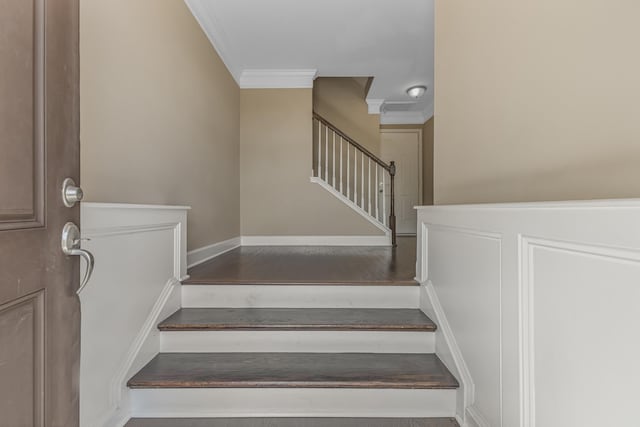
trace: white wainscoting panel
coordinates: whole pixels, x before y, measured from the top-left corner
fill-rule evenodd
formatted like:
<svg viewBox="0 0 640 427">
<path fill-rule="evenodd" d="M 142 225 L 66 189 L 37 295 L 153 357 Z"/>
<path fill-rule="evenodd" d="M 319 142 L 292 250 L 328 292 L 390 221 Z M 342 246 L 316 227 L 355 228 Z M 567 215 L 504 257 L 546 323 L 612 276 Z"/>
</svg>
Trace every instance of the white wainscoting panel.
<svg viewBox="0 0 640 427">
<path fill-rule="evenodd" d="M 523 368 L 524 422 L 524 426 L 579 426 L 628 425 L 638 421 L 635 411 L 640 393 L 638 388 L 640 351 L 639 345 L 640 317 L 638 306 L 640 299 L 640 250 L 629 250 L 600 246 L 584 245 L 523 236 L 522 241 L 522 265 L 521 290 L 523 310 Z"/>
<path fill-rule="evenodd" d="M 186 277 L 186 233 L 187 207 L 93 203 L 81 203 L 82 237 L 90 240 L 83 241 L 81 245 L 95 255 L 95 270 L 90 281 L 80 294 L 82 319 L 81 330 L 80 414 L 82 426 L 113 427 L 129 416 L 129 390 L 124 386 L 129 376 L 143 365 L 160 350 L 160 341 L 157 322 L 179 308 L 181 303 L 180 280 Z"/>
<path fill-rule="evenodd" d="M 500 425 L 501 377 L 500 357 L 501 353 L 501 320 L 500 311 L 501 289 L 501 239 L 499 235 L 449 227 L 431 226 L 428 235 L 430 262 L 429 280 L 437 286 L 437 295 L 450 327 L 455 333 L 455 339 L 459 346 L 471 376 L 474 386 L 483 392 L 475 395 L 475 405 L 481 408 L 488 418 L 491 425 Z M 440 268 L 449 265 L 465 266 L 461 268 Z M 465 294 L 465 298 L 458 297 Z"/>
<path fill-rule="evenodd" d="M 599 201 L 418 207 L 419 244 L 416 276 L 423 285 L 422 309 L 445 318 L 450 331 L 436 334 L 436 353 L 458 373 L 468 369 L 468 378 L 460 374 L 463 387 L 471 386 L 473 390 L 464 392 L 464 408 L 458 407 L 456 416 L 468 426 L 519 427 L 593 427 L 605 425 L 635 425 L 640 373 L 637 362 L 640 358 L 640 311 L 637 307 L 640 296 L 640 200 L 603 200 Z"/>
</svg>

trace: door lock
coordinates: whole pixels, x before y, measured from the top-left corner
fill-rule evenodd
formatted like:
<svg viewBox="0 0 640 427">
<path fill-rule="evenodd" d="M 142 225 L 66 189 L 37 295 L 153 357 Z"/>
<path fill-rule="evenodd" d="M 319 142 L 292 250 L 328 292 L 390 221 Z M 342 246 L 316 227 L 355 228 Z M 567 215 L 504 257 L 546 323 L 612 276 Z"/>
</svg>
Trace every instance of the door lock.
<svg viewBox="0 0 640 427">
<path fill-rule="evenodd" d="M 62 190 L 62 199 L 65 206 L 70 208 L 74 206 L 78 202 L 80 202 L 83 198 L 83 192 L 81 188 L 77 186 L 72 178 L 66 178 L 63 183 Z"/>
</svg>

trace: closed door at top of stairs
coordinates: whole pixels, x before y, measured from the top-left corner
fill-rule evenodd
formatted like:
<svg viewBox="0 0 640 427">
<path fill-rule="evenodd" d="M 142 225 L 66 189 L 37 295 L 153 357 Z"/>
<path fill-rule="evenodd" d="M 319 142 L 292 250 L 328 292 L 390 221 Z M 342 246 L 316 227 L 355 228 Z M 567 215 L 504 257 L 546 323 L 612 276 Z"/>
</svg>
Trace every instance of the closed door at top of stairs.
<svg viewBox="0 0 640 427">
<path fill-rule="evenodd" d="M 414 206 L 421 205 L 422 185 L 422 131 L 418 129 L 386 129 L 381 132 L 381 157 L 385 162 L 396 161 L 395 194 L 397 230 L 398 234 L 415 234 L 417 220 Z M 391 193 L 389 187 L 384 191 L 387 196 Z"/>
</svg>

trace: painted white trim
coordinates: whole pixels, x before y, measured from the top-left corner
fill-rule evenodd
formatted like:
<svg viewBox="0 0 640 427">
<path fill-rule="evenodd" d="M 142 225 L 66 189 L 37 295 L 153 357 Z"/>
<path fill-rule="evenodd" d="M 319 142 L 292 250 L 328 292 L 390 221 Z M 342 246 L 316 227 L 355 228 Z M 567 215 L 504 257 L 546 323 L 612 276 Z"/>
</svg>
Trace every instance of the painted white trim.
<svg viewBox="0 0 640 427">
<path fill-rule="evenodd" d="M 640 199 L 458 205 L 418 208 L 418 224 L 431 230 L 432 235 L 421 238 L 417 274 L 425 282 L 431 279 L 445 310 L 475 384 L 475 402 L 467 402 L 463 417 L 469 426 L 483 425 L 533 427 L 543 415 L 547 420 L 556 415 L 561 418 L 556 401 L 549 401 L 548 390 L 555 390 L 564 404 L 585 404 L 596 414 L 618 414 L 617 423 L 626 421 L 628 411 L 615 409 L 634 407 L 630 397 L 637 388 L 633 382 L 615 380 L 624 377 L 625 368 L 640 350 L 635 341 L 627 339 L 633 319 L 626 314 L 634 298 L 640 262 Z M 555 373 L 567 368 L 574 377 L 588 373 L 591 366 L 607 359 L 612 347 L 624 357 L 607 378 L 607 387 L 620 388 L 617 393 L 596 398 L 580 385 L 561 381 Z M 609 335 L 605 346 L 590 346 L 590 338 L 607 331 L 619 331 Z M 584 321 L 591 318 L 595 309 L 605 321 L 584 332 Z M 555 360 L 548 355 L 561 346 L 566 358 Z M 476 237 L 500 239 L 500 246 Z M 436 349 L 446 348 L 437 335 Z M 562 308 L 574 303 L 569 316 Z M 434 316 L 442 331 L 445 324 Z M 484 339 L 477 340 L 480 329 Z M 575 353 L 587 356 L 576 359 Z"/>
<path fill-rule="evenodd" d="M 206 11 L 205 2 L 197 0 L 184 0 L 187 6 L 201 27 L 220 58 L 236 82 L 239 83 L 240 79 L 240 72 L 236 68 L 232 66 L 233 62 L 226 43 L 227 37 L 223 30 L 221 25 L 216 21 L 215 14 Z"/>
<path fill-rule="evenodd" d="M 93 375 L 100 364 L 98 352 L 83 351 L 81 367 L 81 416 L 83 424 L 99 427 L 109 427 L 121 425 L 129 416 L 129 391 L 125 384 L 130 375 L 139 369 L 159 351 L 160 345 L 159 332 L 156 328 L 157 322 L 181 307 L 181 290 L 180 281 L 186 278 L 186 243 L 187 207 L 106 203 L 83 203 L 81 205 L 82 238 L 91 238 L 83 242 L 83 247 L 93 252 L 96 257 L 96 268 L 92 280 L 79 296 L 83 313 L 82 326 L 83 346 L 104 345 L 118 352 L 107 371 L 102 371 L 95 380 Z M 104 304 L 130 297 L 139 302 L 146 301 L 144 310 L 136 308 L 126 311 L 119 307 L 119 311 L 112 315 L 122 319 L 130 319 L 134 322 L 125 341 L 119 340 L 117 336 L 101 336 L 101 324 L 108 322 L 109 311 L 104 309 Z M 136 242 L 139 258 L 125 256 L 131 242 Z M 95 395 L 94 382 L 104 383 L 100 395 Z M 149 242 L 158 241 L 160 235 L 164 240 L 162 245 L 147 248 Z M 91 345 L 86 338 L 98 340 Z M 98 317 L 96 310 L 103 310 Z M 124 248 L 124 254 L 117 253 Z"/>
<path fill-rule="evenodd" d="M 293 416 L 310 417 L 454 417 L 456 395 L 454 390 L 417 389 L 413 390 L 397 389 L 291 389 L 266 388 L 246 389 L 204 389 L 132 389 L 133 417 L 187 418 L 200 417 L 234 417 L 239 416 L 262 417 Z"/>
<path fill-rule="evenodd" d="M 81 206 L 85 209 L 112 209 L 135 210 L 189 210 L 192 208 L 190 206 L 182 205 L 170 205 L 148 204 L 137 204 L 115 203 L 89 202 L 81 202 Z"/>
<path fill-rule="evenodd" d="M 301 331 L 245 330 L 247 331 L 161 331 L 160 336 L 160 351 L 168 353 L 195 352 L 273 352 L 332 353 L 435 353 L 435 332 L 394 331 Z"/>
<path fill-rule="evenodd" d="M 137 336 L 130 347 L 118 373 L 113 379 L 110 385 L 110 398 L 112 411 L 102 424 L 105 427 L 109 427 L 118 423 L 120 419 L 128 418 L 130 390 L 125 386 L 128 379 L 151 360 L 160 350 L 160 340 L 157 328 L 158 323 L 181 307 L 181 283 L 172 277 L 165 285 Z"/>
<path fill-rule="evenodd" d="M 240 89 L 287 88 L 312 88 L 315 79 L 317 75 L 317 70 L 313 69 L 246 69 L 242 71 L 239 79 Z"/>
<path fill-rule="evenodd" d="M 241 245 L 241 237 L 236 237 L 234 238 L 219 242 L 203 247 L 187 252 L 187 267 L 190 268 L 205 262 L 211 259 L 236 248 Z"/>
<path fill-rule="evenodd" d="M 466 425 L 470 427 L 492 427 L 488 420 L 479 412 L 475 406 L 471 406 L 466 408 Z"/>
<path fill-rule="evenodd" d="M 302 308 L 419 308 L 420 292 L 420 286 L 412 286 L 362 285 L 358 286 L 326 285 L 274 285 L 263 284 L 259 285 L 182 285 L 182 304 L 183 308 L 244 307 L 253 307 L 276 308 L 284 306 Z"/>
<path fill-rule="evenodd" d="M 102 238 L 112 236 L 151 232 L 172 229 L 174 233 L 173 251 L 174 257 L 174 273 L 176 278 L 183 280 L 187 278 L 187 255 L 186 251 L 187 241 L 187 211 L 192 209 L 188 206 L 155 205 L 86 202 L 81 202 L 81 218 L 82 224 L 81 233 L 83 239 Z M 88 246 L 92 245 L 88 241 Z"/>
<path fill-rule="evenodd" d="M 380 124 L 383 125 L 406 124 L 414 124 L 422 125 L 433 116 L 433 114 L 429 115 L 426 111 L 395 111 L 385 112 L 383 111 L 380 115 Z"/>
<path fill-rule="evenodd" d="M 434 117 L 435 113 L 434 108 L 434 104 L 430 104 L 424 111 L 425 123 Z"/>
<path fill-rule="evenodd" d="M 386 236 L 366 236 L 359 235 L 355 236 L 242 236 L 241 241 L 243 246 L 390 246 L 390 237 Z"/>
<path fill-rule="evenodd" d="M 368 113 L 373 115 L 376 114 L 381 114 L 381 108 L 385 100 L 383 99 L 366 99 L 366 102 L 368 106 Z"/>
<path fill-rule="evenodd" d="M 438 330 L 442 335 L 447 352 L 451 357 L 456 369 L 450 369 L 458 374 L 458 378 L 463 399 L 461 406 L 464 414 L 456 414 L 466 421 L 466 411 L 468 407 L 472 405 L 475 400 L 475 386 L 469 370 L 463 357 L 462 352 L 456 340 L 446 315 L 431 281 L 428 281 L 420 286 L 424 289 L 424 293 L 433 312 L 429 314 L 425 307 L 421 307 L 427 314 L 435 317 L 434 320 L 438 326 Z M 448 358 L 443 355 L 443 350 L 437 348 L 436 353 L 446 365 Z"/>
<path fill-rule="evenodd" d="M 549 210 L 572 209 L 606 209 L 611 210 L 625 208 L 640 208 L 640 198 L 638 199 L 608 199 L 586 200 L 564 201 L 522 202 L 524 203 L 494 203 L 435 205 L 420 206 L 414 207 L 420 211 L 433 211 L 437 212 L 446 211 L 460 211 L 471 212 L 474 210 L 500 210 L 504 211 L 509 210 L 516 210 L 521 211 L 527 209 Z"/>
<path fill-rule="evenodd" d="M 466 424 L 463 419 L 463 418 L 456 414 L 454 418 L 460 427 L 475 427 L 477 426 L 472 426 L 467 422 Z M 120 427 L 122 426 L 117 426 Z"/>
<path fill-rule="evenodd" d="M 319 177 L 311 176 L 310 181 L 321 186 L 345 204 L 383 232 L 389 239 L 388 244 L 391 245 L 391 230 L 372 216 L 359 206 L 321 178 Z"/>
<path fill-rule="evenodd" d="M 536 315 L 535 300 L 534 249 L 544 248 L 571 254 L 578 254 L 611 260 L 612 259 L 625 262 L 640 263 L 640 251 L 627 248 L 621 248 L 570 242 L 546 238 L 518 234 L 518 278 L 520 325 L 520 361 L 521 407 L 522 427 L 536 427 L 536 421 L 535 342 L 535 321 Z"/>
</svg>

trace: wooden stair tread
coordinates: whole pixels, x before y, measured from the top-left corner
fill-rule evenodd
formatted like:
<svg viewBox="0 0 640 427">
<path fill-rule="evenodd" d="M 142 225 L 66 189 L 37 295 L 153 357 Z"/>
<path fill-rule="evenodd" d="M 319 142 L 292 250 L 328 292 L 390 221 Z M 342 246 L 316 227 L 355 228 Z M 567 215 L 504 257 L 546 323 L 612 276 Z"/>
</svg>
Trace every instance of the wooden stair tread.
<svg viewBox="0 0 640 427">
<path fill-rule="evenodd" d="M 315 308 L 311 309 L 275 308 L 189 308 L 179 310 L 157 326 L 163 331 L 226 330 L 364 330 L 373 331 L 377 330 L 404 331 L 436 331 L 436 325 L 418 309 L 335 309 Z"/>
<path fill-rule="evenodd" d="M 129 388 L 373 388 L 396 389 L 450 389 L 458 387 L 458 382 L 435 354 L 386 354 L 364 353 L 160 353 L 128 382 Z"/>
<path fill-rule="evenodd" d="M 454 418 L 193 418 L 189 419 L 133 418 L 124 427 L 460 427 Z"/>
</svg>

